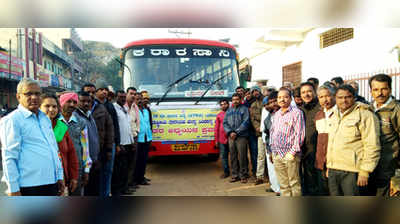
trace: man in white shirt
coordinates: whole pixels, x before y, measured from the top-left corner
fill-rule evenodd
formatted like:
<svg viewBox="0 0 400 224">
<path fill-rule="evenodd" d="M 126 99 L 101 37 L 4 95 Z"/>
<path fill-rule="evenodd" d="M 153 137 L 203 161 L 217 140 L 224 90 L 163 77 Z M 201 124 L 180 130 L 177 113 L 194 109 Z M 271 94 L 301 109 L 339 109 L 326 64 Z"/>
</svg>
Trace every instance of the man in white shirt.
<svg viewBox="0 0 400 224">
<path fill-rule="evenodd" d="M 128 183 L 129 151 L 131 151 L 134 140 L 131 130 L 131 117 L 129 113 L 124 106 L 126 102 L 126 94 L 123 90 L 116 91 L 116 102 L 113 104 L 117 114 L 120 131 L 120 145 L 116 147 L 116 155 L 114 164 L 114 168 L 112 180 L 112 186 L 111 190 L 113 196 L 118 196 L 122 194 L 129 194 L 134 193 L 128 189 Z"/>
<path fill-rule="evenodd" d="M 125 110 L 127 110 L 130 115 L 131 119 L 130 126 L 131 124 L 131 131 L 134 138 L 134 143 L 132 149 L 129 154 L 128 183 L 130 188 L 134 191 L 139 187 L 138 183 L 135 180 L 135 171 L 137 159 L 137 154 L 138 150 L 137 149 L 138 143 L 137 138 L 140 126 L 140 122 L 139 109 L 137 105 L 137 103 L 141 96 L 137 91 L 138 90 L 134 87 L 128 87 L 126 91 L 127 95 L 126 96 L 126 103 L 124 106 Z"/>
</svg>

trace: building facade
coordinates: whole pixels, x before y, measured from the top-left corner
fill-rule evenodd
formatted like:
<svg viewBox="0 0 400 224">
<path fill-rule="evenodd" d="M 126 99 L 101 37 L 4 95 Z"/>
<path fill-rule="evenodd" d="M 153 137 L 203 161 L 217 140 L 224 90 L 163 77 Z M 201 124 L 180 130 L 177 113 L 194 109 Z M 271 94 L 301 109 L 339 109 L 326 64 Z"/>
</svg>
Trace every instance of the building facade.
<svg viewBox="0 0 400 224">
<path fill-rule="evenodd" d="M 372 73 L 399 66 L 398 56 L 397 51 L 393 50 L 398 44 L 400 39 L 400 29 L 394 28 L 314 28 L 310 29 L 266 29 L 265 34 L 256 41 L 257 46 L 263 48 L 263 52 L 255 54 L 250 58 L 253 69 L 254 78 L 264 78 L 269 79 L 270 84 L 277 86 L 281 86 L 284 81 L 290 81 L 297 85 L 311 77 L 315 77 L 319 79 L 321 83 L 327 81 L 336 76 L 346 77 L 353 74 Z M 257 74 L 266 74 L 266 77 L 256 77 Z"/>
<path fill-rule="evenodd" d="M 75 30 L 70 28 L 55 29 L 17 28 L 0 28 L 0 89 L 2 90 L 0 96 L 0 108 L 6 105 L 11 108 L 17 105 L 16 96 L 16 85 L 24 76 L 38 81 L 43 89 L 48 92 L 54 92 L 68 90 L 78 90 L 83 83 L 83 72 L 82 65 L 76 57 L 76 52 L 82 51 L 82 44 L 80 39 Z"/>
</svg>

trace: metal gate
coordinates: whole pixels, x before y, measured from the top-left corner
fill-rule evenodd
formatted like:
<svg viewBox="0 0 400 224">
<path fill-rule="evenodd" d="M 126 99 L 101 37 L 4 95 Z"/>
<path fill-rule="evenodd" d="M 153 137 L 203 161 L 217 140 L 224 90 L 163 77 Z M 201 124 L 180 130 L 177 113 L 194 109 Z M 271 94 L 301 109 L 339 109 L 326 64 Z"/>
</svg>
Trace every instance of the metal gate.
<svg viewBox="0 0 400 224">
<path fill-rule="evenodd" d="M 400 67 L 392 67 L 394 68 L 389 68 L 375 71 L 366 73 L 362 73 L 344 76 L 345 82 L 354 81 L 356 81 L 359 85 L 359 95 L 363 96 L 370 102 L 372 101 L 372 97 L 370 93 L 370 89 L 368 81 L 370 77 L 374 76 L 374 75 L 383 73 L 388 75 L 392 77 L 392 94 L 396 99 L 400 99 Z"/>
</svg>

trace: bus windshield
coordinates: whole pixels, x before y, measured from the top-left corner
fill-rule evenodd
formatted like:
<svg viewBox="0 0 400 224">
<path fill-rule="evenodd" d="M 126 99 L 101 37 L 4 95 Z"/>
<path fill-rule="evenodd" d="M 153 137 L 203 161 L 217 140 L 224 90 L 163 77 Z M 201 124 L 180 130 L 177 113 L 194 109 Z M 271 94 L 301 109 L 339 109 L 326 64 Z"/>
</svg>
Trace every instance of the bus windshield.
<svg viewBox="0 0 400 224">
<path fill-rule="evenodd" d="M 188 76 L 172 86 L 165 98 L 198 98 L 207 90 L 214 81 L 222 77 L 224 77 L 209 89 L 204 98 L 228 97 L 233 94 L 238 84 L 238 77 L 236 55 L 232 49 L 217 47 L 188 45 L 170 46 L 172 45 L 163 46 L 157 45 L 155 46 L 137 47 L 128 49 L 125 55 L 125 63 L 127 66 L 124 71 L 124 81 L 127 85 L 136 87 L 139 90 L 147 90 L 153 99 L 161 98 L 168 89 L 170 85 L 180 78 Z"/>
</svg>

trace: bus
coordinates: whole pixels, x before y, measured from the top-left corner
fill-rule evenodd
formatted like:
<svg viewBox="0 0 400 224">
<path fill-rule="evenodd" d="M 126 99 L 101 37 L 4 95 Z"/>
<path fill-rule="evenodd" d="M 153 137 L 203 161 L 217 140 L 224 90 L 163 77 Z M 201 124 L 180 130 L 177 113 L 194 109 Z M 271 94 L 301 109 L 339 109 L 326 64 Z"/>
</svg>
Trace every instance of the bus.
<svg viewBox="0 0 400 224">
<path fill-rule="evenodd" d="M 147 90 L 150 94 L 153 123 L 153 140 L 148 156 L 188 155 L 207 154 L 213 160 L 217 160 L 219 156 L 219 150 L 215 148 L 214 135 L 214 128 L 216 116 L 219 111 L 219 99 L 229 99 L 239 84 L 239 70 L 238 55 L 235 48 L 229 44 L 224 42 L 205 40 L 177 38 L 173 39 L 150 39 L 130 42 L 121 50 L 121 70 L 123 77 L 124 89 L 135 87 L 139 91 Z"/>
</svg>

